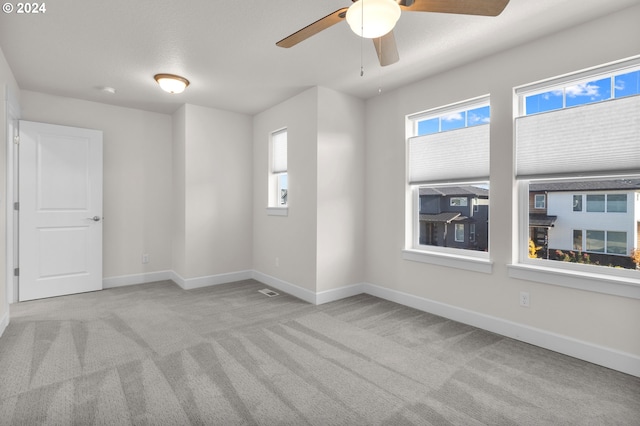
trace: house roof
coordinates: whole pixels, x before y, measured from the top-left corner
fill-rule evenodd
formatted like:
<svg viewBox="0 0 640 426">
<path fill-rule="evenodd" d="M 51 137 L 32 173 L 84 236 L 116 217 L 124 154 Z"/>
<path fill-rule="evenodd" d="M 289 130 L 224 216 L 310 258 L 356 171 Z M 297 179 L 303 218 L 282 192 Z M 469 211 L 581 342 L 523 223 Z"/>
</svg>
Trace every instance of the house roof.
<svg viewBox="0 0 640 426">
<path fill-rule="evenodd" d="M 461 186 L 432 187 L 421 187 L 419 190 L 419 196 L 428 195 L 455 196 L 470 196 L 468 195 L 485 198 L 488 198 L 489 193 L 488 189 L 470 185 L 465 185 Z"/>
<path fill-rule="evenodd" d="M 533 183 L 529 185 L 530 192 L 540 192 L 544 191 L 549 192 L 574 191 L 587 191 L 610 190 L 640 190 L 640 179 L 616 179 L 614 180 L 596 180 L 574 181 L 542 183 Z"/>
<path fill-rule="evenodd" d="M 553 227 L 556 220 L 557 220 L 557 216 L 550 216 L 542 214 L 529 214 L 529 227 Z"/>
<path fill-rule="evenodd" d="M 431 222 L 440 222 L 449 223 L 453 221 L 467 221 L 470 219 L 466 216 L 462 216 L 460 212 L 443 212 L 438 214 L 420 214 L 419 217 L 420 221 Z"/>
</svg>

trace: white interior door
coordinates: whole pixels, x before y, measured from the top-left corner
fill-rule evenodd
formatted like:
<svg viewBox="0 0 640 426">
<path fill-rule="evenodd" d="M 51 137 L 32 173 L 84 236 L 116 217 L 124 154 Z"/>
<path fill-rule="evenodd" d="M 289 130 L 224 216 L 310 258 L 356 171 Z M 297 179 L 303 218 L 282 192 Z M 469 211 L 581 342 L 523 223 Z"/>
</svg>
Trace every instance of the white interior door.
<svg viewBox="0 0 640 426">
<path fill-rule="evenodd" d="M 102 290 L 102 131 L 92 130 L 24 121 L 20 121 L 19 127 L 20 137 L 18 158 L 19 218 L 19 300 L 21 301 L 98 290 Z"/>
</svg>

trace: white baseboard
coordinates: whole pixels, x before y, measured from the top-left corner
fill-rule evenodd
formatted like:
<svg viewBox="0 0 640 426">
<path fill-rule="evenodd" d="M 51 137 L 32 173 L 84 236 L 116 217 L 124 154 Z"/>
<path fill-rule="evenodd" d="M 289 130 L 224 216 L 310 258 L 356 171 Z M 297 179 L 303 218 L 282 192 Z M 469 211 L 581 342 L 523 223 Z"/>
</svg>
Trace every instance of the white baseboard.
<svg viewBox="0 0 640 426">
<path fill-rule="evenodd" d="M 623 352 L 525 325 L 472 311 L 394 290 L 370 284 L 363 285 L 365 293 L 420 310 L 470 325 L 508 337 L 554 351 L 635 376 L 640 377 L 640 357 L 633 354 Z"/>
<path fill-rule="evenodd" d="M 359 294 L 366 293 L 366 283 L 358 283 L 334 289 L 327 290 L 320 292 L 316 293 L 316 300 L 315 304 L 319 305 L 327 303 L 354 296 Z"/>
<path fill-rule="evenodd" d="M 7 304 L 7 310 L 0 320 L 0 337 L 2 336 L 6 328 L 8 327 L 10 318 L 9 311 L 9 307 Z"/>
<path fill-rule="evenodd" d="M 285 281 L 263 273 L 254 270 L 252 273 L 252 278 L 264 284 L 287 293 L 309 303 L 316 304 L 316 293 Z"/>
<path fill-rule="evenodd" d="M 105 289 L 125 286 L 148 283 L 158 281 L 168 280 L 172 279 L 172 271 L 160 271 L 158 272 L 154 272 L 119 276 L 113 277 L 103 278 L 103 288 Z"/>
<path fill-rule="evenodd" d="M 194 278 L 184 278 L 172 270 L 170 279 L 171 279 L 183 289 L 188 290 L 205 287 L 222 284 L 238 281 L 247 280 L 252 278 L 252 270 L 246 270 L 244 271 L 240 271 L 228 273 L 207 276 Z"/>
</svg>

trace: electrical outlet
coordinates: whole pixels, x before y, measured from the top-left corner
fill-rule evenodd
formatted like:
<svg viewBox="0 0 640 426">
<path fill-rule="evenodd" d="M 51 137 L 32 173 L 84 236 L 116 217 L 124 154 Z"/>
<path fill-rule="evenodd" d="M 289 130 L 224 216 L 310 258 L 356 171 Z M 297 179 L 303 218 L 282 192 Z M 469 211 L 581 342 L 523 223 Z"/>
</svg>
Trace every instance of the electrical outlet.
<svg viewBox="0 0 640 426">
<path fill-rule="evenodd" d="M 530 296 L 528 292 L 520 292 L 520 306 L 525 307 L 529 307 L 530 305 Z"/>
<path fill-rule="evenodd" d="M 146 253 L 142 255 L 142 263 L 145 264 L 149 263 L 150 259 L 149 256 L 150 255 Z"/>
<path fill-rule="evenodd" d="M 275 259 L 275 266 L 278 267 L 279 267 L 279 259 L 277 256 Z"/>
</svg>

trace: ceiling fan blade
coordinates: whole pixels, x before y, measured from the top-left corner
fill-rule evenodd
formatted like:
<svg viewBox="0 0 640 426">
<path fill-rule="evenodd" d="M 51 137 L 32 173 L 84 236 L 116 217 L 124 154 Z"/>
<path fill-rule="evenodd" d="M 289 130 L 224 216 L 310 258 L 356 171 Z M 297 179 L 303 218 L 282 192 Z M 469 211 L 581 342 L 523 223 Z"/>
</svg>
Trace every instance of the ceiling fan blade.
<svg viewBox="0 0 640 426">
<path fill-rule="evenodd" d="M 276 45 L 285 48 L 289 48 L 326 29 L 335 24 L 344 20 L 346 12 L 348 8 L 342 8 L 316 21 L 309 25 L 277 42 Z"/>
<path fill-rule="evenodd" d="M 431 12 L 474 15 L 491 16 L 498 16 L 505 8 L 510 0 L 401 0 L 400 5 L 402 10 L 421 12 Z"/>
<path fill-rule="evenodd" d="M 397 48 L 395 38 L 393 31 L 391 31 L 383 36 L 378 38 L 372 39 L 378 56 L 379 61 L 381 66 L 386 66 L 398 62 L 399 58 L 399 54 Z"/>
</svg>

